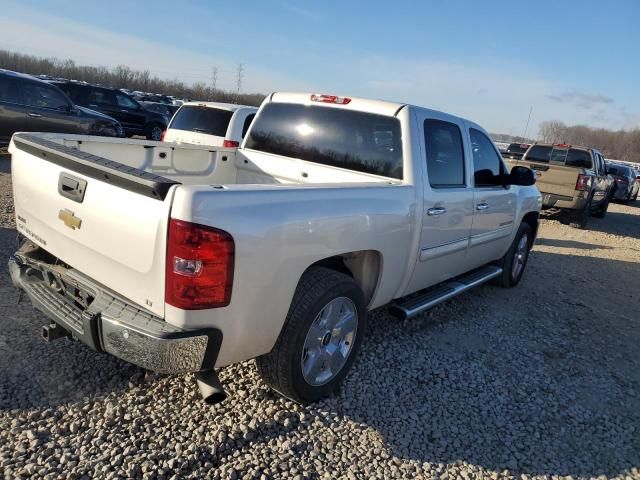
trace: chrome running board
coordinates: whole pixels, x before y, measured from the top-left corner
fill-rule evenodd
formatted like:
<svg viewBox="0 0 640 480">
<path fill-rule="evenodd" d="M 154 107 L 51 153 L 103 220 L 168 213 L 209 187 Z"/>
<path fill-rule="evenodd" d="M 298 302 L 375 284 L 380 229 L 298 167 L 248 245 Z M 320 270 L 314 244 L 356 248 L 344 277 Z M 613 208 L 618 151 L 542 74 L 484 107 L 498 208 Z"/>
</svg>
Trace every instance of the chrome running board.
<svg viewBox="0 0 640 480">
<path fill-rule="evenodd" d="M 391 313 L 400 318 L 409 318 L 417 315 L 472 288 L 484 283 L 498 276 L 502 273 L 502 268 L 490 265 L 479 269 L 451 280 L 409 296 L 397 300 L 391 304 L 390 309 Z"/>
</svg>

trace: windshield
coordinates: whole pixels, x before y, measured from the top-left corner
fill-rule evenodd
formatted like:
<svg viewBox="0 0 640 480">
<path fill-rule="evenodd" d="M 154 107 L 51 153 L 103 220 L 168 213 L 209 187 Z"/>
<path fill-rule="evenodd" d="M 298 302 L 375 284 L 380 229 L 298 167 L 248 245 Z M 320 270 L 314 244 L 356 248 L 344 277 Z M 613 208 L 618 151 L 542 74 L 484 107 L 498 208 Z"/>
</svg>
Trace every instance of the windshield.
<svg viewBox="0 0 640 480">
<path fill-rule="evenodd" d="M 208 134 L 221 137 L 225 137 L 233 113 L 231 111 L 203 106 L 192 105 L 194 106 L 185 106 L 181 107 L 172 119 L 169 129 L 174 129 Z"/>
<path fill-rule="evenodd" d="M 361 172 L 401 179 L 403 174 L 402 159 L 401 128 L 398 118 L 363 112 L 327 107 L 280 103 L 270 103 L 263 108 L 254 121 L 244 147 L 265 152 Z"/>
</svg>

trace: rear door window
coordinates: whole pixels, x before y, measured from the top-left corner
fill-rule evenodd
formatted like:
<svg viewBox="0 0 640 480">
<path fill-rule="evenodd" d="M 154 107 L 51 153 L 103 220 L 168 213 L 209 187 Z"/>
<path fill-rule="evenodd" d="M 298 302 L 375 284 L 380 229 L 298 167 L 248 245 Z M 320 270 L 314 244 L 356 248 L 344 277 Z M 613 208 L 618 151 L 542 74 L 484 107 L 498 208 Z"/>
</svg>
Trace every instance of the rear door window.
<svg viewBox="0 0 640 480">
<path fill-rule="evenodd" d="M 207 134 L 221 137 L 225 137 L 232 115 L 231 111 L 203 106 L 184 106 L 179 109 L 174 116 L 169 127 L 171 129 L 181 130 Z"/>
<path fill-rule="evenodd" d="M 88 99 L 91 104 L 96 104 L 117 105 L 116 96 L 112 91 L 108 90 L 96 89 L 92 89 L 89 93 Z"/>
<path fill-rule="evenodd" d="M 355 171 L 399 179 L 403 179 L 403 163 L 401 129 L 399 120 L 395 117 L 339 108 L 321 106 L 283 103 L 276 102 L 265 105 L 255 119 L 245 142 L 245 148 Z"/>
<path fill-rule="evenodd" d="M 461 187 L 465 186 L 465 175 L 463 146 L 460 128 L 453 123 L 439 120 L 428 119 L 424 121 L 424 126 L 427 172 L 430 184 L 433 188 Z"/>
<path fill-rule="evenodd" d="M 12 79 L 4 77 L 0 77 L 0 102 L 16 104 L 19 103 L 17 86 L 16 82 Z"/>
</svg>

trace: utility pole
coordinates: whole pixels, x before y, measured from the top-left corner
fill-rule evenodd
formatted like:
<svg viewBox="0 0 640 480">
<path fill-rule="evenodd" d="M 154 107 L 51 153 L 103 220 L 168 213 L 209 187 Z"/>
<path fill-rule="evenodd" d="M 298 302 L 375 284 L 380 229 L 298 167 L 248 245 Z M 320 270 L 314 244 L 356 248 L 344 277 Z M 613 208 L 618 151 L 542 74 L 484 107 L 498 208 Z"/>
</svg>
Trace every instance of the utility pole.
<svg viewBox="0 0 640 480">
<path fill-rule="evenodd" d="M 523 142 L 526 142 L 526 136 L 532 112 L 532 105 L 531 105 L 524 132 L 523 138 Z"/>
<path fill-rule="evenodd" d="M 238 63 L 237 78 L 236 101 L 236 103 L 238 103 L 239 95 L 242 86 L 242 82 L 244 74 L 244 67 L 242 63 L 240 63 L 239 65 Z"/>
</svg>

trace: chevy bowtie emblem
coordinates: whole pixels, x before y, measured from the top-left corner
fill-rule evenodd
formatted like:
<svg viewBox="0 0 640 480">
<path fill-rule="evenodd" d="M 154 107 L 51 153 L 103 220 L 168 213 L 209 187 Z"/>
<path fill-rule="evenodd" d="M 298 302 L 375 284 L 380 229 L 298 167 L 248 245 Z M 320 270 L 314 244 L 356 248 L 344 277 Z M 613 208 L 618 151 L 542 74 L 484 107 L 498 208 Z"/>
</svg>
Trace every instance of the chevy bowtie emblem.
<svg viewBox="0 0 640 480">
<path fill-rule="evenodd" d="M 63 221 L 66 226 L 74 230 L 80 228 L 82 221 L 80 218 L 76 217 L 74 213 L 67 209 L 63 209 L 59 211 L 58 218 Z"/>
</svg>

